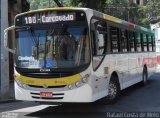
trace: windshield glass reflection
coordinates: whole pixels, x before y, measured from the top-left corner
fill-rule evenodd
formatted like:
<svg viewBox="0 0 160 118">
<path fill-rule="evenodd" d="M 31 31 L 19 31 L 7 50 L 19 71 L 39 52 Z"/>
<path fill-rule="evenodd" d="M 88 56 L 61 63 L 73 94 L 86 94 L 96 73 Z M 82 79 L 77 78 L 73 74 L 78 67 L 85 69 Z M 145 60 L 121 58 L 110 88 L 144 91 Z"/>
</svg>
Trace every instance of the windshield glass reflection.
<svg viewBox="0 0 160 118">
<path fill-rule="evenodd" d="M 27 30 L 21 30 L 16 32 L 17 36 L 16 43 L 16 61 L 17 67 L 22 68 L 71 68 L 83 65 L 89 63 L 90 59 L 89 46 L 89 42 L 87 34 L 87 29 L 84 27 L 69 27 L 65 28 L 61 28 L 43 29 L 35 29 L 31 28 Z"/>
</svg>

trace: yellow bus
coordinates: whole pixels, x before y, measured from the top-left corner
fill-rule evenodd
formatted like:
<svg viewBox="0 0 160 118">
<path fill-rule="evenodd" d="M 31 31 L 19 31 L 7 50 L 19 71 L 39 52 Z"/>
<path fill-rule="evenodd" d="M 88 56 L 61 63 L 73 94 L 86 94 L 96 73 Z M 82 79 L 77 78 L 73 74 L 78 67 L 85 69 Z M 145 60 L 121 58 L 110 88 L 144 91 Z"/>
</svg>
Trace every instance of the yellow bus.
<svg viewBox="0 0 160 118">
<path fill-rule="evenodd" d="M 15 98 L 19 100 L 60 103 L 80 103 L 93 102 L 100 99 L 104 103 L 112 103 L 116 102 L 120 94 L 121 90 L 140 82 L 145 85 L 149 76 L 155 72 L 156 65 L 155 44 L 154 35 L 152 31 L 143 27 L 134 24 L 94 10 L 86 8 L 47 8 L 49 9 L 44 9 L 26 12 L 20 14 L 15 17 L 15 24 L 4 31 L 5 46 L 8 51 L 15 54 L 15 66 L 14 71 L 15 83 Z M 15 42 L 14 49 L 11 49 L 8 45 L 10 39 L 8 39 L 8 31 L 12 29 L 15 33 L 14 42 Z"/>
</svg>

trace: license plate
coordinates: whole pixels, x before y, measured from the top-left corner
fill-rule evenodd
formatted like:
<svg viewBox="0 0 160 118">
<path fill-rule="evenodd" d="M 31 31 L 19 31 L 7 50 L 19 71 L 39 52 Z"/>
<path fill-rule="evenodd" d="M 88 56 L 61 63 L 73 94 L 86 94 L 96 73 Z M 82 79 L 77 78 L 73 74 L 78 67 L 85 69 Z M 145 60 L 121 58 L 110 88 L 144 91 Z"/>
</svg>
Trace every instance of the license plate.
<svg viewBox="0 0 160 118">
<path fill-rule="evenodd" d="M 43 97 L 52 97 L 53 95 L 53 93 L 51 92 L 40 92 L 40 96 Z"/>
</svg>

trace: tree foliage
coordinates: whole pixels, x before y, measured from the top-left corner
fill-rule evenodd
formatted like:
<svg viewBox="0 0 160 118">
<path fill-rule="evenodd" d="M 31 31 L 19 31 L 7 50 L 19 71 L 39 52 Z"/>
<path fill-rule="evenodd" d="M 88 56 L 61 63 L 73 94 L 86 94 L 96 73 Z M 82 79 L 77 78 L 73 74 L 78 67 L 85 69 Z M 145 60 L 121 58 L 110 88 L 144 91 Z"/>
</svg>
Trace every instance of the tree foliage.
<svg viewBox="0 0 160 118">
<path fill-rule="evenodd" d="M 149 24 L 157 22 L 159 19 L 160 21 L 159 15 L 160 17 L 160 0 L 148 0 L 147 4 L 143 6 L 138 6 L 137 12 L 138 10 L 138 12 L 136 20 L 137 20 L 138 24 L 142 25 L 146 26 L 144 25 L 149 25 Z"/>
<path fill-rule="evenodd" d="M 51 7 L 58 7 L 56 3 L 52 0 L 48 1 L 50 0 L 29 0 L 30 5 L 30 9 L 33 10 L 46 8 Z"/>
<path fill-rule="evenodd" d="M 71 5 L 79 7 L 85 7 L 97 10 L 98 9 L 100 11 L 104 11 L 104 7 L 105 7 L 106 0 L 71 0 Z"/>
<path fill-rule="evenodd" d="M 145 12 L 147 13 L 149 21 L 152 22 L 156 21 L 157 19 L 158 21 L 158 16 L 160 16 L 160 0 L 148 0 L 148 2 L 146 6 Z"/>
<path fill-rule="evenodd" d="M 135 23 L 141 25 L 147 25 L 152 21 L 156 19 L 160 14 L 160 0 L 148 0 L 147 4 L 143 6 L 138 5 L 134 3 L 129 4 L 129 0 L 29 0 L 30 2 L 30 6 L 31 10 L 36 9 L 38 9 L 50 7 L 62 7 L 60 6 L 69 7 L 85 7 L 94 9 L 101 12 L 106 13 L 113 16 Z"/>
<path fill-rule="evenodd" d="M 120 18 L 126 20 L 128 20 L 128 0 L 106 0 L 105 4 L 106 4 L 105 8 L 105 12 L 110 15 Z"/>
</svg>

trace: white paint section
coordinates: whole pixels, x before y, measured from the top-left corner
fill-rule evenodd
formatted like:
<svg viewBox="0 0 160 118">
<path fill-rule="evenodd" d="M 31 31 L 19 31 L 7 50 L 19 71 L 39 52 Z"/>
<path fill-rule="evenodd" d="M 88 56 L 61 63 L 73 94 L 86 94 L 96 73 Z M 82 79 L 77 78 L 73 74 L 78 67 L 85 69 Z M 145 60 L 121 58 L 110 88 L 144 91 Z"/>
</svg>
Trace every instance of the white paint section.
<svg viewBox="0 0 160 118">
<path fill-rule="evenodd" d="M 84 85 L 78 88 L 72 90 L 62 91 L 58 91 L 60 92 L 55 91 L 55 90 L 54 88 L 51 92 L 51 90 L 48 92 L 59 93 L 64 93 L 63 98 L 64 99 L 44 99 L 38 98 L 40 99 L 32 98 L 32 96 L 36 96 L 37 98 L 37 95 L 33 95 L 29 94 L 32 92 L 33 93 L 40 93 L 40 91 L 27 90 L 18 86 L 16 82 L 15 83 L 15 98 L 18 100 L 36 101 L 40 101 L 55 102 L 92 102 L 92 88 L 87 84 Z M 60 96 L 52 96 L 55 97 L 62 97 Z M 45 91 L 47 91 L 46 89 Z"/>
</svg>

